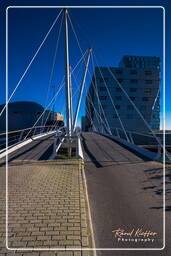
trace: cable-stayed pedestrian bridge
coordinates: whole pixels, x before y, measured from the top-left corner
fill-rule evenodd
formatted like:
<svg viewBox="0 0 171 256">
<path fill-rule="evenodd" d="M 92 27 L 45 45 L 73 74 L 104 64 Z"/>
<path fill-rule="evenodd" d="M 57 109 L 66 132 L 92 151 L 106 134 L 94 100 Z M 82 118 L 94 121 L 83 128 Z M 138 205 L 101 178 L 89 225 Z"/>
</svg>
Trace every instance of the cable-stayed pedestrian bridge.
<svg viewBox="0 0 171 256">
<path fill-rule="evenodd" d="M 86 51 L 82 49 L 76 27 L 69 9 L 63 9 L 59 12 L 19 80 L 16 86 L 10 95 L 0 113 L 0 118 L 6 119 L 6 132 L 0 133 L 0 175 L 2 203 L 4 208 L 4 198 L 6 192 L 6 246 L 16 250 L 29 250 L 34 255 L 43 255 L 37 250 L 54 250 L 56 255 L 94 255 L 95 248 L 99 250 L 108 250 L 109 255 L 113 255 L 112 250 L 117 248 L 150 249 L 149 256 L 156 255 L 156 250 L 161 250 L 164 244 L 164 238 L 165 216 L 163 210 L 165 206 L 165 196 L 170 193 L 170 170 L 166 168 L 166 173 L 161 162 L 170 161 L 170 156 L 165 147 L 165 137 L 160 137 L 152 130 L 150 125 L 128 93 L 126 89 L 117 78 L 110 67 L 107 68 L 112 80 L 109 87 L 106 81 L 99 60 L 96 56 L 93 44 L 88 43 Z M 27 74 L 47 42 L 49 37 L 54 31 L 57 37 L 45 100 L 44 109 L 39 114 L 31 127 L 18 129 L 8 129 L 10 116 L 8 109 L 10 102 L 15 99 L 19 87 L 22 87 Z M 144 243 L 140 241 L 130 244 L 117 242 L 113 235 L 113 231 L 117 228 L 138 230 L 142 227 L 158 234 L 154 242 Z M 136 115 L 147 130 L 140 132 L 135 121 L 135 130 L 129 130 L 117 107 L 117 103 L 112 94 L 112 90 L 116 85 L 124 96 L 123 105 L 128 102 Z M 62 45 L 64 60 L 64 75 L 61 75 L 61 82 L 57 84 L 52 97 L 50 95 L 55 73 L 59 75 L 56 65 L 58 58 L 62 33 L 63 35 Z M 111 111 L 117 120 L 117 126 L 111 126 L 106 114 L 105 107 L 102 101 L 103 97 L 108 97 L 111 107 Z M 58 120 L 48 123 L 49 116 L 55 112 L 55 104 L 62 109 L 64 116 L 64 125 L 60 126 Z M 79 51 L 79 57 L 75 55 L 75 62 L 71 64 L 70 37 L 69 28 L 70 29 Z M 89 125 L 86 132 L 81 130 L 79 121 L 83 108 L 86 108 L 86 117 Z M 99 93 L 95 68 L 98 69 L 98 73 L 103 84 L 103 96 Z M 77 252 L 64 252 L 58 254 L 58 250 L 72 250 L 76 248 Z M 171 208 L 168 196 L 166 210 L 170 212 Z M 89 250 L 88 254 L 83 252 L 79 253 L 81 248 Z M 152 107 L 155 106 L 159 91 L 154 100 Z M 167 182 L 167 188 L 165 191 L 165 178 Z M 7 80 L 7 88 L 11 86 Z M 150 251 L 154 249 L 154 254 Z"/>
<path fill-rule="evenodd" d="M 165 153 L 170 157 L 163 147 L 164 139 L 157 136 L 152 130 L 150 125 L 129 95 L 124 87 L 109 67 L 108 70 L 112 78 L 123 93 L 125 98 L 130 104 L 135 113 L 146 128 L 146 132 L 143 133 L 134 131 L 129 131 L 117 108 L 117 105 L 111 91 L 111 87 L 106 84 L 105 78 L 98 63 L 98 58 L 96 57 L 94 48 L 89 46 L 87 50 L 82 49 L 78 34 L 71 15 L 67 8 L 59 11 L 59 12 L 29 63 L 10 96 L 7 95 L 7 100 L 5 105 L 2 109 L 0 115 L 2 118 L 6 114 L 6 123 L 7 133 L 0 133 L 1 141 L 1 148 L 0 157 L 3 158 L 7 152 L 12 152 L 19 149 L 24 145 L 40 139 L 49 138 L 50 141 L 54 140 L 52 154 L 48 156 L 52 158 L 56 158 L 60 149 L 65 156 L 80 156 L 81 145 L 80 138 L 79 118 L 81 114 L 81 109 L 86 103 L 86 114 L 89 124 L 88 131 L 100 134 L 101 136 L 105 136 L 131 150 L 137 152 L 150 159 L 155 160 L 162 160 Z M 18 88 L 21 87 L 24 80 L 34 62 L 51 34 L 54 30 L 58 30 L 56 44 L 54 52 L 48 86 L 47 87 L 46 99 L 44 111 L 38 117 L 31 128 L 11 131 L 8 132 L 8 119 L 11 119 L 8 115 L 8 103 L 14 98 Z M 64 38 L 63 44 L 64 54 L 64 69 L 65 73 L 52 98 L 49 100 L 49 95 L 55 70 L 55 66 L 58 56 L 62 33 Z M 100 78 L 103 82 L 106 95 L 109 99 L 112 108 L 112 112 L 117 118 L 118 122 L 118 126 L 112 128 L 106 116 L 105 108 L 100 97 L 94 70 L 99 69 Z M 54 122 L 53 126 L 47 126 L 47 121 L 51 111 L 46 115 L 48 109 L 54 110 L 55 103 L 63 96 L 63 111 L 65 118 L 65 127 L 58 128 L 58 121 Z M 79 50 L 80 56 L 74 66 L 71 66 L 70 57 L 72 53 L 70 50 L 70 38 L 69 29 L 72 33 Z M 88 88 L 88 83 L 91 83 L 91 90 L 93 90 L 93 95 Z M 156 105 L 156 100 L 159 96 L 158 92 L 153 105 Z M 61 150 L 64 144 L 65 149 Z M 96 105 L 94 98 L 96 98 Z"/>
</svg>

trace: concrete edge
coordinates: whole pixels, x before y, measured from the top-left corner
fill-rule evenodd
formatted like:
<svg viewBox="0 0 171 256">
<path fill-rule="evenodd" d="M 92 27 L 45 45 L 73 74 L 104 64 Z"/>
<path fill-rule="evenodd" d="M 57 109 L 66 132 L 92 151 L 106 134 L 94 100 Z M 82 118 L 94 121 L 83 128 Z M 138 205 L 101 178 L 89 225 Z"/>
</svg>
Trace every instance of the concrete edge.
<svg viewBox="0 0 171 256">
<path fill-rule="evenodd" d="M 20 143 L 18 143 L 12 146 L 7 150 L 5 149 L 0 155 L 0 159 L 1 159 L 7 155 L 5 154 L 9 154 L 26 145 L 32 142 L 33 141 L 34 141 L 45 136 L 55 133 L 54 131 L 52 132 L 48 132 L 44 134 L 38 135 L 33 136 L 33 137 L 26 140 Z"/>
<path fill-rule="evenodd" d="M 132 144 L 122 139 L 115 136 L 109 135 L 98 133 L 99 134 L 115 141 L 119 143 L 128 148 L 134 152 L 139 154 L 149 159 L 150 160 L 156 161 L 160 159 L 156 156 L 158 155 L 151 152 L 146 149 L 140 147 L 134 144 Z"/>
<path fill-rule="evenodd" d="M 89 223 L 91 236 L 92 244 L 92 248 L 88 248 L 92 251 L 92 255 L 94 256 L 97 256 L 95 248 L 96 248 L 95 241 L 95 237 L 93 227 L 90 207 L 88 193 L 87 182 L 84 169 L 84 161 L 83 159 L 81 164 L 82 166 L 81 168 L 82 172 L 83 184 L 85 192 L 86 202 L 88 215 L 88 219 Z"/>
<path fill-rule="evenodd" d="M 78 137 L 78 157 L 82 158 L 83 159 L 84 159 L 82 147 L 80 137 Z"/>
</svg>

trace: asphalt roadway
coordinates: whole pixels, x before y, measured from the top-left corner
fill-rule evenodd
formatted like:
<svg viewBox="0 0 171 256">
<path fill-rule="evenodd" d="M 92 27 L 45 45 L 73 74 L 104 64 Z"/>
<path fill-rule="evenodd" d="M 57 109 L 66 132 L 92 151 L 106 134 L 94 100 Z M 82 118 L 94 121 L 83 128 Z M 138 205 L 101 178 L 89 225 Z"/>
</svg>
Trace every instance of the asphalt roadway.
<svg viewBox="0 0 171 256">
<path fill-rule="evenodd" d="M 171 232 L 168 227 L 171 226 L 171 220 L 170 216 L 171 206 L 171 200 L 169 195 L 171 190 L 171 177 L 169 168 L 166 168 L 166 182 L 167 186 L 166 193 L 166 246 L 164 250 L 160 250 L 163 246 L 163 195 L 162 191 L 163 177 L 163 169 L 162 164 L 144 159 L 131 152 L 110 139 L 93 133 L 82 133 L 82 143 L 84 151 L 85 163 L 85 173 L 87 182 L 88 194 L 94 233 L 95 237 L 96 248 L 106 249 L 97 251 L 97 256 L 110 256 L 114 255 L 125 256 L 144 255 L 142 256 L 164 255 L 171 256 L 171 247 L 170 242 L 171 236 Z M 132 234 L 122 234 L 118 231 L 119 229 Z M 153 232 L 148 236 L 141 233 L 147 231 Z M 148 250 L 153 247 L 155 250 Z M 126 250 L 130 247 L 132 250 Z M 127 240 L 121 241 L 122 238 Z M 144 248 L 149 249 L 144 251 Z M 140 238 L 144 240 L 139 241 Z M 136 250 L 140 248 L 143 250 Z"/>
<path fill-rule="evenodd" d="M 9 165 L 12 161 L 16 161 L 33 160 L 48 160 L 53 151 L 53 148 L 54 136 L 50 135 L 48 135 L 41 138 L 39 138 L 35 140 L 33 138 L 33 141 L 17 150 L 9 154 L 8 159 Z M 5 159 L 4 157 L 1 161 L 1 165 L 5 164 Z"/>
</svg>

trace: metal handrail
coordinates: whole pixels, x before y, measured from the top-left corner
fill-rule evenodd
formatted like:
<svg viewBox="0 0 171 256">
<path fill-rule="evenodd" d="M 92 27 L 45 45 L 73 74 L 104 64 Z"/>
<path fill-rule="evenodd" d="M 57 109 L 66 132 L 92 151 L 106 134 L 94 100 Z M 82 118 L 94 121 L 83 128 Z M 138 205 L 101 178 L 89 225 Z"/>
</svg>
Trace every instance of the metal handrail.
<svg viewBox="0 0 171 256">
<path fill-rule="evenodd" d="M 15 133 L 15 132 L 19 132 L 32 129 L 36 128 L 40 128 L 45 127 L 43 128 L 48 127 L 52 127 L 50 126 L 35 126 L 34 128 L 32 127 L 27 128 L 19 130 L 15 130 L 8 132 L 8 134 Z M 0 133 L 0 136 L 5 135 L 6 135 L 6 132 L 2 133 Z"/>
<path fill-rule="evenodd" d="M 163 146 L 160 138 L 159 137 L 157 141 L 155 137 L 151 135 L 138 132 L 131 131 L 127 131 L 128 135 L 129 135 L 130 141 L 128 141 L 126 138 L 126 141 L 131 143 L 134 144 L 136 144 L 135 141 L 132 136 L 133 134 L 137 135 L 136 134 L 141 136 L 150 138 L 154 139 L 157 143 L 158 147 L 157 145 L 157 149 L 156 160 L 161 158 L 162 154 L 162 152 Z M 118 138 L 122 138 L 121 137 L 119 133 L 119 130 L 123 132 L 124 131 L 120 128 L 115 128 L 116 134 Z M 169 156 L 169 154 L 167 150 L 165 148 L 165 153 L 168 158 Z"/>
<path fill-rule="evenodd" d="M 52 125 L 50 126 L 40 126 L 32 127 L 24 129 L 17 130 L 11 131 L 7 134 L 10 135 L 8 134 L 14 135 L 8 138 L 8 145 L 11 146 L 12 146 L 19 143 L 25 139 L 24 135 L 30 130 L 30 136 L 28 137 L 36 136 L 34 135 L 42 134 L 42 133 L 51 131 L 56 130 L 56 127 Z M 4 149 L 6 145 L 6 141 L 2 141 L 2 143 L 0 143 L 0 147 L 2 151 Z M 6 133 L 2 133 L 1 132 L 0 137 L 6 138 Z"/>
</svg>

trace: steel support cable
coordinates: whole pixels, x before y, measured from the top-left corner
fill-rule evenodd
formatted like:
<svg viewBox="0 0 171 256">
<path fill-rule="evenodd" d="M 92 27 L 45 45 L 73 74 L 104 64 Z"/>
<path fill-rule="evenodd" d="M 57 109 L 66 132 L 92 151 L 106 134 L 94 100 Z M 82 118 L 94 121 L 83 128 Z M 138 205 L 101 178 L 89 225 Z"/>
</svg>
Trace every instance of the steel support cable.
<svg viewBox="0 0 171 256">
<path fill-rule="evenodd" d="M 76 33 L 71 20 L 69 15 L 68 15 L 71 26 L 74 34 L 79 48 L 82 55 L 83 52 L 81 47 Z M 91 75 L 88 68 L 88 73 L 90 77 L 91 80 Z M 86 62 L 86 60 L 84 59 L 85 64 Z"/>
<path fill-rule="evenodd" d="M 40 119 L 47 109 L 52 103 L 54 100 L 58 95 L 60 91 L 64 85 L 65 84 L 61 84 L 58 90 L 50 102 L 39 117 L 34 124 L 32 128 L 34 128 Z M 29 131 L 25 138 L 24 138 L 25 140 L 30 133 L 30 131 Z"/>
<path fill-rule="evenodd" d="M 47 120 L 48 120 L 50 115 L 52 112 L 50 109 L 49 112 L 45 120 L 44 125 L 45 127 Z M 49 107 L 51 107 L 52 104 L 54 104 L 58 95 L 56 95 L 56 96 L 51 103 Z M 64 86 L 64 83 L 62 83 L 62 86 Z M 44 116 L 46 112 L 46 111 L 45 111 Z M 47 110 L 47 106 L 46 109 Z"/>
<path fill-rule="evenodd" d="M 73 73 L 73 77 L 75 81 L 77 88 L 78 91 L 79 89 L 78 83 L 74 74 Z M 93 123 L 92 117 L 90 121 Z M 87 93 L 88 97 L 90 97 L 89 92 L 88 95 Z M 99 123 L 100 125 L 100 123 L 97 117 L 96 117 Z M 89 115 L 91 116 L 90 112 Z M 93 125 L 95 126 L 94 123 Z M 97 129 L 96 128 L 96 130 L 97 130 Z"/>
<path fill-rule="evenodd" d="M 74 72 L 81 62 L 87 51 L 86 49 L 86 52 L 84 54 L 77 63 L 71 72 L 71 75 L 75 73 Z M 44 123 L 44 125 L 45 125 L 50 115 L 50 110 L 48 114 L 48 115 Z M 62 83 L 64 86 L 64 78 L 63 76 Z M 56 99 L 55 98 L 55 100 L 56 100 Z M 53 105 L 53 102 L 52 103 Z M 64 109 L 64 106 L 63 107 Z"/>
<path fill-rule="evenodd" d="M 160 89 L 158 89 L 158 91 L 153 104 L 152 109 L 153 110 L 157 101 L 157 100 L 159 97 Z"/>
<path fill-rule="evenodd" d="M 97 97 L 99 105 L 100 106 L 103 113 L 104 118 L 109 129 L 109 132 L 112 136 L 112 133 L 108 122 L 103 108 L 98 94 L 97 84 L 97 80 L 95 74 L 95 67 L 93 59 L 93 52 L 91 58 L 92 56 L 92 63 L 94 71 L 95 82 L 96 86 L 94 86 L 94 87 Z"/>
<path fill-rule="evenodd" d="M 77 81 L 77 77 L 79 76 L 81 68 L 79 68 L 77 73 L 75 76 L 74 72 L 71 72 L 71 76 L 72 75 L 75 82 L 77 88 L 75 93 L 74 91 L 74 95 L 72 96 L 76 96 L 76 94 L 79 90 L 78 82 Z M 87 54 L 88 50 L 85 50 L 87 51 L 83 54 L 85 55 L 82 55 L 81 59 L 83 60 L 83 59 Z M 75 113 L 74 114 L 75 116 Z"/>
<path fill-rule="evenodd" d="M 148 123 L 143 116 L 135 104 L 131 99 L 120 83 L 115 76 L 109 67 L 106 68 L 110 71 L 109 72 L 113 78 L 116 82 L 117 84 L 121 89 L 125 95 L 126 97 L 133 106 L 136 111 L 141 118 L 142 119 L 149 130 L 153 135 L 156 140 L 161 147 L 163 148 L 163 146 L 160 141 L 158 137 L 155 134 Z"/>
<path fill-rule="evenodd" d="M 96 127 L 93 121 L 90 108 L 90 100 L 88 96 L 87 100 L 89 101 L 88 105 L 89 104 L 87 108 L 86 106 L 86 115 L 90 115 L 88 117 L 90 121 L 90 124 L 95 127 Z M 100 123 L 97 117 L 97 115 L 96 118 L 99 123 Z M 94 114 L 96 115 L 96 113 Z M 91 106 L 92 108 L 92 105 Z M 93 110 L 94 112 L 94 109 Z M 96 130 L 97 132 L 97 129 Z"/>
<path fill-rule="evenodd" d="M 45 112 L 49 106 L 51 106 L 52 103 L 53 105 L 54 99 L 55 101 L 60 91 L 64 85 L 64 76 L 61 83 L 61 86 L 59 88 L 57 92 L 51 100 L 50 102 L 46 107 L 41 115 L 40 117 L 39 115 L 39 117 L 34 124 L 33 127 L 35 127 L 35 126 Z M 87 51 L 86 49 L 86 51 L 83 55 L 79 60 L 71 72 L 72 75 L 73 73 L 76 69 L 84 57 Z M 26 139 L 30 132 L 29 132 L 24 139 Z M 50 110 L 49 113 L 50 115 Z M 45 123 L 47 120 L 46 118 L 46 120 Z M 48 116 L 49 118 L 49 115 Z"/>
<path fill-rule="evenodd" d="M 108 130 L 109 133 L 109 131 L 107 126 L 101 116 L 96 109 L 93 103 L 90 104 L 91 104 L 95 113 L 97 121 L 99 122 L 100 127 L 102 127 L 102 123 L 104 124 L 104 126 L 106 126 L 106 128 Z M 98 115 L 98 118 L 97 118 L 97 115 Z M 101 120 L 99 121 L 99 120 Z M 101 121 L 101 122 L 100 122 Z M 93 122 L 94 123 L 94 122 Z"/>
<path fill-rule="evenodd" d="M 86 66 L 85 64 L 84 68 L 81 81 L 80 85 L 79 94 L 76 107 L 75 114 L 73 122 L 73 129 L 74 131 L 77 123 L 78 117 L 79 111 L 80 113 L 80 108 L 83 95 L 85 89 L 85 85 L 87 76 L 88 65 L 89 65 L 91 49 L 89 49 L 86 60 Z"/>
<path fill-rule="evenodd" d="M 92 124 L 92 129 L 94 126 L 95 130 L 96 131 L 97 131 L 96 127 L 93 122 L 91 116 L 92 115 L 88 112 L 87 111 L 87 116 L 90 121 L 91 126 Z"/>
<path fill-rule="evenodd" d="M 156 140 L 160 146 L 162 149 L 163 147 L 163 151 L 165 151 L 168 156 L 168 154 L 166 150 L 165 150 L 158 137 L 156 136 L 151 128 L 144 118 L 139 110 L 134 103 L 130 98 L 129 96 L 123 88 L 119 82 L 110 69 L 111 68 L 108 68 L 110 72 L 114 79 L 122 90 L 128 99 L 134 107 L 136 111 L 140 116 L 146 125 L 153 135 Z M 92 46 L 92 44 L 83 33 L 83 34 L 87 41 L 89 41 L 91 44 Z M 79 27 L 80 31 L 82 32 L 81 28 L 80 30 L 80 25 Z M 71 20 L 70 21 L 71 23 Z"/>
<path fill-rule="evenodd" d="M 75 81 L 77 88 L 77 90 L 74 95 L 74 97 L 76 93 L 79 89 L 78 83 L 74 74 L 73 73 L 73 77 Z M 90 122 L 94 123 L 93 122 L 92 118 L 91 117 L 91 121 L 89 117 Z M 89 115 L 91 116 L 90 112 Z M 95 124 L 93 124 L 93 125 L 94 125 Z"/>
<path fill-rule="evenodd" d="M 152 124 L 153 115 L 153 111 L 154 109 L 159 96 L 160 90 L 159 88 L 158 91 L 153 103 L 152 107 L 151 116 L 151 122 Z"/>
<path fill-rule="evenodd" d="M 51 107 L 52 104 L 54 104 L 58 95 L 58 93 L 56 96 L 56 94 L 51 98 L 54 100 L 51 100 L 51 103 L 49 107 Z M 44 126 L 45 126 L 48 119 L 51 113 L 52 113 L 50 109 L 49 112 L 44 122 Z M 61 82 L 61 86 L 63 87 L 64 85 L 64 76 Z M 49 105 L 46 105 L 45 110 L 47 110 L 48 106 Z M 44 115 L 46 113 L 45 111 Z"/>
<path fill-rule="evenodd" d="M 79 41 L 76 33 L 71 20 L 70 17 L 69 13 L 68 15 L 69 21 L 70 21 L 71 27 L 75 36 L 78 46 L 82 55 L 83 55 L 83 51 L 80 45 L 80 42 Z M 91 75 L 89 70 L 88 68 L 88 73 L 90 77 L 91 80 Z M 84 57 L 84 61 L 86 65 L 86 61 Z"/>
<path fill-rule="evenodd" d="M 100 104 L 103 111 L 104 118 L 106 122 L 106 127 L 109 127 L 107 129 L 110 134 L 111 134 L 110 127 L 106 118 L 105 117 L 104 111 L 100 101 L 100 99 L 98 103 L 99 103 L 99 106 Z M 93 81 L 92 80 L 92 84 L 97 97 L 98 99 L 98 95 Z M 104 122 L 101 117 L 101 116 L 96 109 L 95 110 L 96 112 L 97 113 L 98 113 L 98 115 L 101 119 L 101 122 L 102 120 L 104 124 Z M 92 106 L 94 106 L 94 109 L 95 107 L 93 103 L 92 98 L 91 98 L 91 102 Z M 90 98 L 91 96 L 90 95 L 88 91 L 88 95 Z M 99 121 L 98 120 L 99 124 L 100 125 L 101 125 Z M 97 115 L 96 116 L 97 119 Z"/>
<path fill-rule="evenodd" d="M 45 105 L 46 107 L 47 103 L 49 95 L 50 88 L 54 72 L 55 65 L 56 61 L 57 53 L 59 46 L 59 41 L 61 33 L 62 26 L 63 20 L 63 14 L 61 20 L 61 21 L 59 29 L 59 31 L 56 43 L 54 54 L 52 64 L 52 66 L 49 79 L 48 86 L 47 94 L 46 95 Z M 42 118 L 42 124 L 43 126 L 44 115 Z"/>
<path fill-rule="evenodd" d="M 17 84 L 10 96 L 7 101 L 4 107 L 0 113 L 0 117 L 2 115 L 7 106 L 7 105 L 10 101 L 17 89 L 21 83 L 23 79 L 28 71 L 31 65 L 38 54 L 40 50 L 45 42 L 54 26 L 59 18 L 61 13 L 62 13 L 62 10 L 61 10 L 58 15 L 55 19 L 49 30 L 43 40 L 35 53 L 27 67 L 24 72 Z"/>
<path fill-rule="evenodd" d="M 101 104 L 98 93 L 97 86 L 97 82 L 96 77 L 94 74 L 94 79 L 95 83 L 94 83 L 92 78 L 92 83 L 95 93 L 95 94 L 97 98 L 98 107 L 99 111 L 99 115 L 101 122 L 100 127 L 102 128 L 103 127 L 102 124 L 101 112 L 102 112 L 100 108 Z M 104 117 L 105 119 L 105 114 L 103 115 Z M 93 66 L 93 61 L 92 64 Z M 101 131 L 102 133 L 102 130 Z"/>
<path fill-rule="evenodd" d="M 84 68 L 83 75 L 81 82 L 81 84 L 79 87 L 78 84 L 77 80 L 74 74 L 73 75 L 74 80 L 75 80 L 76 85 L 77 89 L 76 87 L 76 92 L 78 91 L 77 105 L 76 105 L 73 121 L 73 130 L 74 132 L 76 127 L 79 111 L 80 111 L 81 101 L 84 89 L 85 89 L 85 88 L 84 84 L 85 86 L 86 76 L 87 70 L 87 66 L 89 62 L 90 56 L 90 50 L 87 50 L 87 62 Z M 80 72 L 80 68 L 77 73 L 77 78 Z"/>
<path fill-rule="evenodd" d="M 52 126 L 51 130 L 49 131 L 51 131 L 56 128 L 57 128 L 57 127 L 59 120 L 56 120 Z"/>
<path fill-rule="evenodd" d="M 100 68 L 98 66 L 99 71 L 104 83 L 106 89 L 110 98 L 112 105 L 113 106 L 118 118 L 123 131 L 124 131 L 124 133 L 126 137 L 127 141 L 129 141 L 129 138 L 126 132 L 126 130 L 123 123 L 117 110 L 113 99 L 111 95 L 110 91 L 107 85 L 103 75 Z M 97 67 L 98 65 L 97 61 L 96 59 Z M 95 55 L 94 53 L 94 57 L 95 59 Z"/>
<path fill-rule="evenodd" d="M 86 113 L 89 120 L 90 120 L 90 124 L 95 127 L 96 132 L 97 131 L 97 129 L 93 121 L 90 111 L 89 109 L 86 110 Z M 96 115 L 96 118 L 100 125 L 100 123 L 97 117 L 96 112 L 95 115 Z M 93 108 L 94 112 L 95 112 L 95 109 Z M 89 101 L 90 99 L 88 98 Z M 92 106 L 93 107 L 93 106 Z"/>
<path fill-rule="evenodd" d="M 71 72 L 72 75 L 77 68 L 81 62 L 85 55 L 87 51 L 87 49 L 84 54 L 79 60 Z M 48 115 L 44 123 L 44 125 L 45 125 L 50 115 L 50 110 L 48 114 Z M 61 83 L 63 86 L 64 84 L 64 77 L 65 79 L 64 75 Z M 47 105 L 46 108 L 47 110 Z M 53 102 L 52 103 L 53 105 Z"/>
<path fill-rule="evenodd" d="M 100 108 L 101 104 L 100 98 L 99 97 L 99 93 L 97 87 L 97 80 L 95 72 L 95 66 L 93 60 L 93 56 L 91 53 L 91 59 L 92 65 L 94 72 L 93 76 L 94 78 L 94 90 L 95 90 L 98 103 L 98 106 L 100 115 L 101 115 L 101 111 L 102 112 Z M 105 115 L 103 112 L 104 117 L 105 119 Z"/>
<path fill-rule="evenodd" d="M 159 140 L 158 139 L 151 129 L 151 128 L 146 121 L 139 110 L 134 103 L 130 98 L 129 96 L 122 86 L 117 79 L 113 73 L 110 69 L 111 68 L 107 67 L 112 76 L 119 86 L 124 93 L 125 95 L 134 107 L 135 109 L 142 119 L 152 133 L 153 135 L 156 139 L 159 144 Z M 75 34 L 77 40 L 78 45 L 79 43 L 78 39 L 75 32 Z M 70 18 L 69 18 L 71 23 L 72 23 Z M 89 40 L 86 38 L 85 36 L 86 40 Z M 72 24 L 71 26 L 73 27 Z M 81 51 L 81 48 L 80 49 Z"/>
<path fill-rule="evenodd" d="M 95 112 L 96 117 L 97 121 L 100 123 L 98 124 L 101 125 L 102 128 L 102 122 L 104 124 L 109 133 L 111 132 L 109 131 L 107 126 L 105 122 L 104 121 L 101 116 L 96 109 L 93 103 L 92 98 L 91 100 L 91 104 L 93 108 L 93 109 Z M 97 114 L 99 116 L 98 120 L 97 118 Z M 90 98 L 89 97 L 89 99 L 90 99 Z M 101 124 L 100 122 L 101 121 Z M 99 120 L 100 120 L 100 121 L 99 121 Z"/>
<path fill-rule="evenodd" d="M 91 104 L 95 112 L 97 121 L 98 121 L 100 126 L 102 127 L 102 122 L 106 127 L 107 131 L 108 129 L 109 134 L 111 134 L 111 132 L 108 122 L 105 123 L 100 114 L 100 112 L 99 114 L 95 107 L 93 103 L 92 97 L 90 95 L 90 93 L 88 96 L 90 100 L 90 96 L 91 97 Z M 97 119 L 97 118 L 97 113 L 99 117 L 99 119 Z M 105 119 L 104 117 L 105 121 L 107 121 L 106 118 Z M 101 121 L 101 123 L 99 122 Z M 100 121 L 99 120 L 100 118 Z"/>
</svg>

